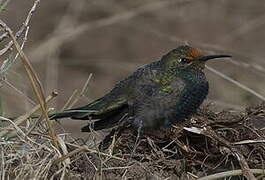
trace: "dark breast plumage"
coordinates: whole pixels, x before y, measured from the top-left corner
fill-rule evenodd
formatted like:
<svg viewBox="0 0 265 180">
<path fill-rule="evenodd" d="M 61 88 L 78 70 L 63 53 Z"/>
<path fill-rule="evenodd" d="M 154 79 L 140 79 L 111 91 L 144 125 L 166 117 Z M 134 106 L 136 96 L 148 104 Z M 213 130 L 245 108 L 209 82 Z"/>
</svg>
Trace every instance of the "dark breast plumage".
<svg viewBox="0 0 265 180">
<path fill-rule="evenodd" d="M 154 128 L 164 126 L 169 126 L 173 124 L 181 123 L 188 117 L 196 111 L 206 97 L 208 93 L 209 86 L 204 74 L 205 73 L 184 72 L 184 74 L 178 73 L 168 83 L 164 84 L 153 82 L 154 83 L 148 82 L 146 87 L 142 85 L 136 87 L 141 87 L 136 95 L 133 100 L 133 106 L 128 108 L 134 113 L 128 114 L 130 115 L 134 125 L 137 127 L 148 128 Z M 149 77 L 151 80 L 154 79 Z"/>
</svg>

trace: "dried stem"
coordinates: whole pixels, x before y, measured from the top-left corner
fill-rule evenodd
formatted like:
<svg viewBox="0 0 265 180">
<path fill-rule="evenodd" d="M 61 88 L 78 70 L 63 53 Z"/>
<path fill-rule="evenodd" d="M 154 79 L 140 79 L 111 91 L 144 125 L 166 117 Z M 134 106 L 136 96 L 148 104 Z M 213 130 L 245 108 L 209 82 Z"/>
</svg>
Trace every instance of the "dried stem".
<svg viewBox="0 0 265 180">
<path fill-rule="evenodd" d="M 26 71 L 29 78 L 35 94 L 39 103 L 44 116 L 46 120 L 47 125 L 50 137 L 52 138 L 53 143 L 56 148 L 60 148 L 58 146 L 58 141 L 57 143 L 56 137 L 52 123 L 49 119 L 49 116 L 48 116 L 46 104 L 43 91 L 42 86 L 38 78 L 36 73 L 33 68 L 29 60 L 25 54 L 21 49 L 11 29 L 1 20 L 0 21 L 0 25 L 5 31 L 9 33 L 10 36 L 13 41 L 16 48 L 20 56 Z"/>
<path fill-rule="evenodd" d="M 235 176 L 242 175 L 243 173 L 243 171 L 241 170 L 230 170 L 232 171 L 228 171 L 214 174 L 197 179 L 200 180 L 211 180 L 223 178 L 231 176 Z M 250 169 L 250 171 L 254 174 L 265 174 L 265 173 L 264 169 Z"/>
</svg>

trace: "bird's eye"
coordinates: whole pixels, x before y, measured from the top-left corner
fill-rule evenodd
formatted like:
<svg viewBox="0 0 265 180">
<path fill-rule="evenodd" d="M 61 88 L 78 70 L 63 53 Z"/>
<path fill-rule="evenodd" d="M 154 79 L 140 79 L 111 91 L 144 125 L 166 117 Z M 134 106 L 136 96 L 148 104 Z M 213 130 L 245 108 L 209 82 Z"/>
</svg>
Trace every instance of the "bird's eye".
<svg viewBox="0 0 265 180">
<path fill-rule="evenodd" d="M 186 58 L 180 58 L 179 61 L 181 63 L 186 63 L 187 64 L 191 62 L 191 60 Z"/>
</svg>

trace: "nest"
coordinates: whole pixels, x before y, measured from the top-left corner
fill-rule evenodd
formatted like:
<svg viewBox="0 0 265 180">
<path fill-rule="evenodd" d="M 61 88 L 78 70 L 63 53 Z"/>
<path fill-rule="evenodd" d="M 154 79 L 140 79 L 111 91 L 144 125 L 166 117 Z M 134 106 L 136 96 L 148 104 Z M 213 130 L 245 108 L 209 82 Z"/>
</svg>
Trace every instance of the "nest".
<svg viewBox="0 0 265 180">
<path fill-rule="evenodd" d="M 112 131 L 100 144 L 90 148 L 86 145 L 82 145 L 65 134 L 57 135 L 59 141 L 60 149 L 55 148 L 46 134 L 45 129 L 41 124 L 28 134 L 21 135 L 26 132 L 27 127 L 19 128 L 16 135 L 9 140 L 1 138 L 1 167 L 2 177 L 25 179 L 33 178 L 40 179 L 70 177 L 70 179 L 95 179 L 99 178 L 106 179 L 119 179 L 123 178 L 134 179 L 202 179 L 234 178 L 241 179 L 247 178 L 251 179 L 255 178 L 260 179 L 264 178 L 265 140 L 265 129 L 263 129 L 265 120 L 265 103 L 258 106 L 249 108 L 244 112 L 235 112 L 231 111 L 215 112 L 208 106 L 203 107 L 191 119 L 188 123 L 181 127 L 174 127 L 151 131 L 143 132 L 139 135 L 136 129 L 129 126 L 121 127 Z"/>
</svg>

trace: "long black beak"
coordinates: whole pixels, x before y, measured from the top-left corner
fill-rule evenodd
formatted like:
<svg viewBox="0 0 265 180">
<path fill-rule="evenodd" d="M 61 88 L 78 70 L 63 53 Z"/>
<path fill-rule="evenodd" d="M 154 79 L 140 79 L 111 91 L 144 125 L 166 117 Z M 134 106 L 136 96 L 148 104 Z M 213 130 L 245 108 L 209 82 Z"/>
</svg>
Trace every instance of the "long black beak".
<svg viewBox="0 0 265 180">
<path fill-rule="evenodd" d="M 207 61 L 211 59 L 222 58 L 228 58 L 233 56 L 230 55 L 210 55 L 206 56 L 203 56 L 198 58 L 199 61 Z"/>
</svg>

